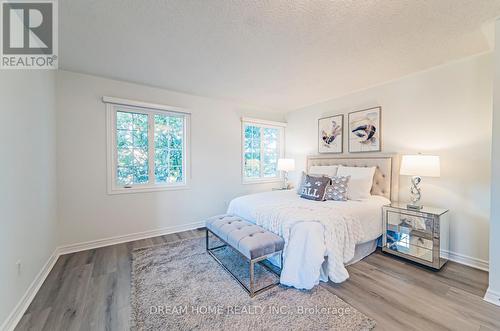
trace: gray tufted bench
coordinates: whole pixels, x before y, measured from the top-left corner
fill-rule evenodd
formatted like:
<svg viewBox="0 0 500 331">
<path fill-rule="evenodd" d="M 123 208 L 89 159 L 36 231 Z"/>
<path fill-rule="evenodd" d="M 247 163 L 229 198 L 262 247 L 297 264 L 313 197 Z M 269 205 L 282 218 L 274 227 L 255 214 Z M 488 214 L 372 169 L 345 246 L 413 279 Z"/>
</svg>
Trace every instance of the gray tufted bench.
<svg viewBox="0 0 500 331">
<path fill-rule="evenodd" d="M 237 280 L 250 295 L 251 297 L 278 284 L 274 283 L 255 291 L 254 278 L 254 264 L 267 259 L 275 254 L 282 253 L 284 246 L 284 240 L 279 236 L 256 225 L 231 215 L 221 215 L 206 220 L 206 250 L 219 264 Z M 250 261 L 250 281 L 249 288 L 214 255 L 213 251 L 228 245 L 239 252 L 243 256 Z M 209 236 L 210 232 L 226 244 L 211 248 L 209 246 Z M 263 264 L 267 269 L 276 274 L 275 271 Z"/>
</svg>

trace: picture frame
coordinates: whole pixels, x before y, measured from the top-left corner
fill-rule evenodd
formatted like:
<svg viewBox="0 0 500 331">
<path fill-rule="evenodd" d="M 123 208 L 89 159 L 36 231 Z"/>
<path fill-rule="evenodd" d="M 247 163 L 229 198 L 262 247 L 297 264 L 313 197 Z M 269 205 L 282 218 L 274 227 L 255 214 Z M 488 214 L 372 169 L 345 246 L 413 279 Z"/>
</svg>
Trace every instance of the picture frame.
<svg viewBox="0 0 500 331">
<path fill-rule="evenodd" d="M 318 119 L 318 153 L 323 154 L 336 154 L 343 153 L 343 141 L 344 119 L 344 114 L 338 114 Z"/>
<path fill-rule="evenodd" d="M 348 145 L 349 153 L 380 152 L 382 149 L 381 132 L 382 134 L 381 125 L 381 119 L 382 107 L 379 106 L 348 113 Z"/>
</svg>

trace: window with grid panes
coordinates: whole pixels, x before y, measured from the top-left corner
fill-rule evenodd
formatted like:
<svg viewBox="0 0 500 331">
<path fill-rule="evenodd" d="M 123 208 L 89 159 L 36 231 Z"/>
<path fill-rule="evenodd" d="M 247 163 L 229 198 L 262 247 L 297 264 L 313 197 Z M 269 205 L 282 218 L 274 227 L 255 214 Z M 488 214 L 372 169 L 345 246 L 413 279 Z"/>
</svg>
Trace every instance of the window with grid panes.
<svg viewBox="0 0 500 331">
<path fill-rule="evenodd" d="M 110 161 L 111 191 L 143 191 L 174 188 L 186 186 L 186 174 L 187 164 L 186 153 L 189 118 L 187 114 L 116 104 L 108 104 L 108 127 L 111 147 L 109 145 Z"/>
<path fill-rule="evenodd" d="M 284 151 L 284 127 L 279 125 L 275 125 L 263 123 L 243 121 L 242 130 L 243 128 L 243 153 L 242 158 L 243 170 L 242 168 L 244 182 L 265 181 L 280 180 L 280 174 L 277 168 L 277 163 L 279 158 L 283 157 Z"/>
</svg>

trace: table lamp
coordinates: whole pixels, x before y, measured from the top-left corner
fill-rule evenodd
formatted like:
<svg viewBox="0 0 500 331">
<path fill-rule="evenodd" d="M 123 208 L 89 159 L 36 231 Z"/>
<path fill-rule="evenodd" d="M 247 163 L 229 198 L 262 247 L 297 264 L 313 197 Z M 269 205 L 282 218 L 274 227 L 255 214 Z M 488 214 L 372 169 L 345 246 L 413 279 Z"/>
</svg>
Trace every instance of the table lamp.
<svg viewBox="0 0 500 331">
<path fill-rule="evenodd" d="M 285 172 L 284 173 L 284 179 L 282 188 L 284 189 L 288 189 L 288 171 L 292 171 L 295 170 L 295 160 L 293 159 L 288 159 L 282 158 L 284 159 L 278 159 L 277 168 L 277 170 Z"/>
<path fill-rule="evenodd" d="M 411 192 L 411 203 L 407 205 L 407 208 L 417 210 L 424 208 L 419 202 L 421 198 L 421 190 L 419 187 L 423 177 L 440 177 L 440 160 L 439 156 L 417 154 L 419 155 L 403 155 L 401 164 L 400 175 L 412 176 L 411 181 L 410 194 Z"/>
</svg>

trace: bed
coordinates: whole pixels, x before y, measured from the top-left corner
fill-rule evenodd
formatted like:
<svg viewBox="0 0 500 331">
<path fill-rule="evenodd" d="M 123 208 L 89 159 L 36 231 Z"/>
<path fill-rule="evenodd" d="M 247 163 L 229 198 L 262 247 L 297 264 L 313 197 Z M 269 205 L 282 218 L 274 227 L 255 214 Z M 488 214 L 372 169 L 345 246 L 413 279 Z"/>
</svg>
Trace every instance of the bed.
<svg viewBox="0 0 500 331">
<path fill-rule="evenodd" d="M 344 202 L 336 201 L 325 201 L 321 202 L 302 199 L 295 190 L 265 192 L 238 197 L 231 201 L 228 208 L 228 214 L 236 215 L 248 221 L 259 225 L 283 237 L 286 241 L 280 283 L 300 289 L 310 289 L 322 281 L 344 282 L 349 277 L 346 266 L 356 262 L 372 253 L 376 248 L 378 239 L 382 233 L 382 216 L 381 207 L 389 202 L 398 200 L 399 174 L 399 156 L 392 154 L 377 154 L 358 156 L 307 156 L 305 169 L 309 169 L 313 166 L 321 166 L 340 165 L 354 167 L 376 167 L 370 197 L 359 201 L 349 200 Z M 271 260 L 271 262 L 279 266 L 280 261 Z"/>
</svg>

